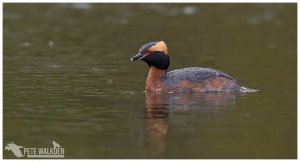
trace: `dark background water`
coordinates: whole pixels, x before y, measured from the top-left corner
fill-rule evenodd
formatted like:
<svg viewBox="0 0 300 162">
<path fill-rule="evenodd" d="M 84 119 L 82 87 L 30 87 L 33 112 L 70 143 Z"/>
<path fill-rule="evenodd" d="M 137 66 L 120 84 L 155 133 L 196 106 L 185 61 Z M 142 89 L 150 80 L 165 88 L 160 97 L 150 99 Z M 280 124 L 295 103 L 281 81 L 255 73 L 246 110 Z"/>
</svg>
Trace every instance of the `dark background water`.
<svg viewBox="0 0 300 162">
<path fill-rule="evenodd" d="M 65 150 L 65 158 L 297 158 L 297 68 L 297 5 L 292 3 L 288 4 L 144 4 L 13 4 L 4 3 L 3 8 L 3 71 L 3 148 L 10 141 L 25 147 L 52 147 L 52 141 L 59 143 Z M 256 93 L 238 95 L 222 93 L 196 94 L 145 94 L 144 85 L 149 66 L 142 62 L 129 62 L 142 44 L 163 39 L 168 44 L 171 61 L 170 69 L 174 69 L 193 66 L 209 67 L 221 70 L 231 75 L 248 87 L 260 90 Z M 3 158 L 16 158 L 11 152 L 3 149 Z"/>
</svg>

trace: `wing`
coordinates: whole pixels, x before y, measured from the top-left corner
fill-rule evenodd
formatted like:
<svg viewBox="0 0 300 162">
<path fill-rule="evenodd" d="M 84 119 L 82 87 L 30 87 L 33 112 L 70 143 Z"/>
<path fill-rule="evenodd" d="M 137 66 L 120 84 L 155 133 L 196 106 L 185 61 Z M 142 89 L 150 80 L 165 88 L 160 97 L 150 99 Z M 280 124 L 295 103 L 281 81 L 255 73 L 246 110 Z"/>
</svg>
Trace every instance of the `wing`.
<svg viewBox="0 0 300 162">
<path fill-rule="evenodd" d="M 194 83 L 199 83 L 203 81 L 208 78 L 213 77 L 224 77 L 235 82 L 240 85 L 242 85 L 240 83 L 230 76 L 224 72 L 209 68 L 191 67 L 192 68 L 187 68 L 175 70 L 168 72 L 165 78 L 162 78 L 166 80 L 166 84 L 170 87 L 174 87 L 180 82 L 184 80 L 187 80 Z"/>
</svg>

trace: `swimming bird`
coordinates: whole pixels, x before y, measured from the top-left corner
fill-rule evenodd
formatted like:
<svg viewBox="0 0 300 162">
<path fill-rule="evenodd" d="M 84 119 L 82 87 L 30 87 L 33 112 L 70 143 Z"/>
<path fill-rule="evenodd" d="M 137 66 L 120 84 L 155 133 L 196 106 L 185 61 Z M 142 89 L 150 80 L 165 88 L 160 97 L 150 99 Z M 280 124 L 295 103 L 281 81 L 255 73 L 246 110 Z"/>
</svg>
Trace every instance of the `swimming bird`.
<svg viewBox="0 0 300 162">
<path fill-rule="evenodd" d="M 145 62 L 149 65 L 150 69 L 147 76 L 145 88 L 146 91 L 163 92 L 208 92 L 231 91 L 244 91 L 249 89 L 242 86 L 237 80 L 225 73 L 221 71 L 210 68 L 193 67 L 178 69 L 168 72 L 167 71 L 170 64 L 170 59 L 168 53 L 168 49 L 166 43 L 163 41 L 158 41 L 156 42 L 151 42 L 144 45 L 140 48 L 138 54 L 137 54 L 131 58 L 131 61 L 137 60 L 141 60 Z"/>
</svg>

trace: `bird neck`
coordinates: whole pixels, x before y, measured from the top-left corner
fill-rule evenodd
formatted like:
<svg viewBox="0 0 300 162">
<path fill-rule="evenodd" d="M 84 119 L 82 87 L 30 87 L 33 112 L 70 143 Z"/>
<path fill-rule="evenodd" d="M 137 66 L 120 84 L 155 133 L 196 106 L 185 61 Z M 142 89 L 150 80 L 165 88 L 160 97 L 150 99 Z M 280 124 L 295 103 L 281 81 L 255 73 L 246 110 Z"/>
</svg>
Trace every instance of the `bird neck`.
<svg viewBox="0 0 300 162">
<path fill-rule="evenodd" d="M 146 81 L 146 90 L 149 91 L 155 91 L 160 88 L 161 88 L 162 84 L 163 84 L 161 78 L 166 74 L 166 70 L 164 70 L 154 67 L 156 66 L 151 66 L 149 71 L 148 74 Z"/>
</svg>

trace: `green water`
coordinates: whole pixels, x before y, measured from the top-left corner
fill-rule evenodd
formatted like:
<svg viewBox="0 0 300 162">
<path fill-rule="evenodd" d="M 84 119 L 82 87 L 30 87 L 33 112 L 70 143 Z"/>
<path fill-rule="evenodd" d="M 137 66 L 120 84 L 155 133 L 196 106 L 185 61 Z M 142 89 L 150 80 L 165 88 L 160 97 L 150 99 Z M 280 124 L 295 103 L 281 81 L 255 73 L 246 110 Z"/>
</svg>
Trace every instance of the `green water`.
<svg viewBox="0 0 300 162">
<path fill-rule="evenodd" d="M 3 158 L 16 158 L 12 152 L 4 149 L 7 143 L 11 142 L 24 147 L 53 147 L 52 140 L 58 143 L 65 149 L 65 158 L 114 158 L 214 158 L 269 158 L 292 159 L 297 158 L 297 60 L 297 4 L 291 4 L 10 4 L 4 3 L 3 8 Z M 144 86 L 149 66 L 142 62 L 130 62 L 130 58 L 136 53 L 142 44 L 163 39 L 168 44 L 171 61 L 170 69 L 175 69 L 194 66 L 209 67 L 226 72 L 248 87 L 260 90 L 259 92 L 247 94 L 214 93 L 202 94 L 149 94 L 144 92 Z"/>
</svg>

